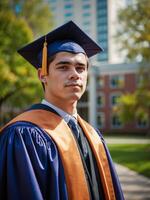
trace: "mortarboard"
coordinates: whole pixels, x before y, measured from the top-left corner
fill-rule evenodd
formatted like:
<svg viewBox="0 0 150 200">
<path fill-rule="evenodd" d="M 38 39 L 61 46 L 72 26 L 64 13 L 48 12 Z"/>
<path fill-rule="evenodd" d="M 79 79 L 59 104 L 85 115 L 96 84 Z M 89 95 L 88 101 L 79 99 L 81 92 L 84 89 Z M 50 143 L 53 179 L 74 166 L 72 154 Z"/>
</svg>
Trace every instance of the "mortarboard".
<svg viewBox="0 0 150 200">
<path fill-rule="evenodd" d="M 69 21 L 69 22 L 59 27 L 52 31 L 29 44 L 22 48 L 17 51 L 21 55 L 37 69 L 42 67 L 43 72 L 43 76 L 47 74 L 47 57 L 49 57 L 55 54 L 56 53 L 64 51 L 76 53 L 84 53 L 89 57 L 93 56 L 99 52 L 103 49 L 95 42 L 84 32 L 72 21 Z"/>
</svg>

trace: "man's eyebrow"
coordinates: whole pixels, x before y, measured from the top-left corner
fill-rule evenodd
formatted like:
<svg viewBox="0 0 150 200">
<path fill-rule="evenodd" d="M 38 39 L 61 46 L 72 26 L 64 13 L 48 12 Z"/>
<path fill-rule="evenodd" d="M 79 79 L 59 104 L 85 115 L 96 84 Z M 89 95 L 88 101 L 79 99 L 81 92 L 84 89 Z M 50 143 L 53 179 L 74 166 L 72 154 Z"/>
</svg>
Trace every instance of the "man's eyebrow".
<svg viewBox="0 0 150 200">
<path fill-rule="evenodd" d="M 67 64 L 71 64 L 71 62 L 67 61 L 59 61 L 61 62 L 56 63 L 56 65 Z"/>
<path fill-rule="evenodd" d="M 68 61 L 61 61 L 55 64 L 57 65 L 66 64 L 70 65 L 73 64 L 72 62 Z M 76 62 L 75 65 L 86 66 L 86 64 L 80 62 Z"/>
</svg>

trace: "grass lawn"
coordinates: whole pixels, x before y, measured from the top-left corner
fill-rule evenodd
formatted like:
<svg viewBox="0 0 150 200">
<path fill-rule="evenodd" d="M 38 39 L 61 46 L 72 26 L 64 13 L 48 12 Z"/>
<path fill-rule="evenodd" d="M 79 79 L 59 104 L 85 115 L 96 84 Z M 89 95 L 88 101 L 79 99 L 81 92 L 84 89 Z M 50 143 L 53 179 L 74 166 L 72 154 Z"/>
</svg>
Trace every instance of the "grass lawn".
<svg viewBox="0 0 150 200">
<path fill-rule="evenodd" d="M 150 178 L 150 144 L 108 144 L 108 147 L 110 151 L 112 157 L 115 162 L 123 165 L 141 174 Z"/>
</svg>

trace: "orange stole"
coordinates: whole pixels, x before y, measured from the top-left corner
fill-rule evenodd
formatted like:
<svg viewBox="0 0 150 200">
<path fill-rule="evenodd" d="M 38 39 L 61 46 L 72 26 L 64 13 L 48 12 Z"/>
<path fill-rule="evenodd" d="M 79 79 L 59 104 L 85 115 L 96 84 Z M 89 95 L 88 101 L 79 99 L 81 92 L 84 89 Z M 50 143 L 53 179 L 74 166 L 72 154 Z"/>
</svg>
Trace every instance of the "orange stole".
<svg viewBox="0 0 150 200">
<path fill-rule="evenodd" d="M 44 110 L 40 110 L 36 109 L 38 110 L 33 110 L 25 112 L 12 120 L 7 124 L 4 128 L 10 124 L 19 121 L 25 121 L 33 123 L 37 125 L 46 131 L 51 137 L 57 146 L 59 151 L 63 166 L 65 175 L 68 193 L 70 200 L 90 200 L 90 198 L 86 179 L 82 162 L 78 148 L 75 140 L 70 129 L 66 123 L 62 118 L 55 114 L 49 111 Z M 116 200 L 111 176 L 107 158 L 104 147 L 99 136 L 93 128 L 78 115 L 78 120 L 89 142 L 95 156 L 99 170 L 105 195 L 106 200 Z M 71 155 L 71 160 L 70 158 Z"/>
</svg>

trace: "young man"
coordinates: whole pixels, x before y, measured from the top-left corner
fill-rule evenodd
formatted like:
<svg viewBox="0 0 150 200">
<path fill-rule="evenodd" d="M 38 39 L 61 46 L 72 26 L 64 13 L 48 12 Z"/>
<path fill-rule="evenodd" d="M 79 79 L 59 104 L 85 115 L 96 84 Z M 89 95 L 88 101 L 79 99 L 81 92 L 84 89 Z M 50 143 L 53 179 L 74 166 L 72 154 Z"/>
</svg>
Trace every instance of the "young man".
<svg viewBox="0 0 150 200">
<path fill-rule="evenodd" d="M 88 71 L 88 58 L 103 50 L 76 25 L 71 21 L 21 49 L 19 53 L 38 69 L 38 75 L 44 87 L 44 100 L 39 104 L 34 105 L 29 109 L 9 122 L 2 130 L 0 136 L 0 199 L 31 200 L 98 200 L 102 199 L 111 200 L 122 200 L 123 196 L 117 176 L 109 153 L 101 134 L 81 118 L 77 113 L 77 103 L 84 92 L 86 87 Z"/>
</svg>

